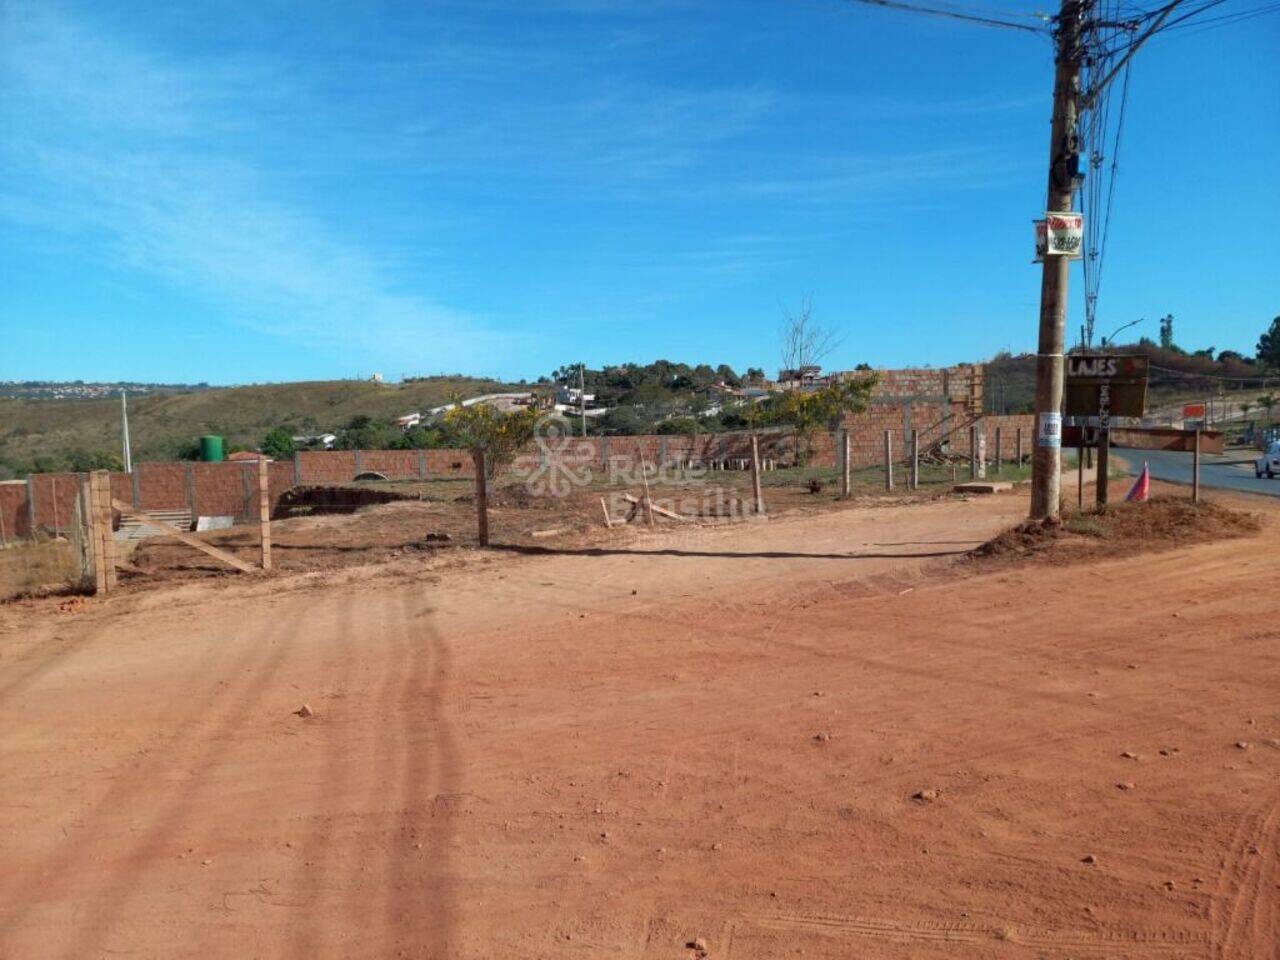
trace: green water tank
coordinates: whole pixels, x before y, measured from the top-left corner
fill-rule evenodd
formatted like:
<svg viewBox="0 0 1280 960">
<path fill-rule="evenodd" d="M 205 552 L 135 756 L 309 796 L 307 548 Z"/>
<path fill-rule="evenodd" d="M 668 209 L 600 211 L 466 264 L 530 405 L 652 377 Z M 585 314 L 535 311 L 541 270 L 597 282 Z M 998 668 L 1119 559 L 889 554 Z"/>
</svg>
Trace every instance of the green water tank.
<svg viewBox="0 0 1280 960">
<path fill-rule="evenodd" d="M 205 462 L 220 462 L 224 460 L 224 445 L 222 436 L 212 435 L 200 436 L 200 459 Z"/>
</svg>

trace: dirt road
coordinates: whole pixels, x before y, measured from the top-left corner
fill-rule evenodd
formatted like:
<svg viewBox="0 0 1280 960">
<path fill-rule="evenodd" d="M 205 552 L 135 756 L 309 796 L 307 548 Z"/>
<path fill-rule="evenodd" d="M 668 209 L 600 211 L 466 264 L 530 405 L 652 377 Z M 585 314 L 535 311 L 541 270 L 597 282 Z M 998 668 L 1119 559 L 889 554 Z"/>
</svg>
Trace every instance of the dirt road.
<svg viewBox="0 0 1280 960">
<path fill-rule="evenodd" d="M 318 577 L 193 584 L 55 611 L 53 602 L 0 609 L 0 957 L 416 958 L 1129 957 L 1274 958 L 1280 930 L 1280 604 L 1277 505 L 1254 503 L 1267 516 L 1262 537 L 1125 560 L 960 576 L 951 557 L 1023 515 L 1021 495 L 857 511 L 726 529 L 659 535 L 616 553 L 504 556 L 429 575 L 415 560 Z"/>
</svg>

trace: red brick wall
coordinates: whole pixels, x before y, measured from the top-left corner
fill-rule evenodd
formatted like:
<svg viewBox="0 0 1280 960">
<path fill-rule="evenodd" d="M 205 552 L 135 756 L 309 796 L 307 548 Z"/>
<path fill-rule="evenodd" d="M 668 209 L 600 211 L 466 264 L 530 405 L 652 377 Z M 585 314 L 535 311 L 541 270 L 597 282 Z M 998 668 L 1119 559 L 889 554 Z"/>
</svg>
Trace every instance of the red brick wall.
<svg viewBox="0 0 1280 960">
<path fill-rule="evenodd" d="M 191 510 L 194 515 L 231 515 L 239 522 L 253 522 L 257 517 L 258 467 L 255 461 L 214 463 L 144 463 L 136 465 L 135 474 L 112 473 L 112 496 L 146 510 Z M 359 471 L 378 471 L 392 480 L 417 479 L 423 467 L 427 478 L 472 477 L 473 465 L 469 450 L 438 449 L 417 451 L 301 451 L 294 459 L 269 463 L 269 488 L 272 505 L 294 484 L 349 483 Z M 968 454 L 968 422 L 962 415 L 963 403 L 904 402 L 885 396 L 864 413 L 846 418 L 855 468 L 882 464 L 884 430 L 891 431 L 895 461 L 908 457 L 909 429 L 920 430 L 922 448 L 949 436 L 952 453 Z M 642 459 L 650 465 L 749 458 L 751 445 L 747 433 L 701 435 L 567 438 L 554 446 L 557 455 L 570 463 L 597 468 L 633 469 Z M 29 478 L 35 497 L 35 520 L 37 527 L 67 529 L 82 474 L 38 474 Z M 976 423 L 988 436 L 988 458 L 995 458 L 995 427 L 1000 426 L 1004 458 L 1014 457 L 1016 427 L 1023 427 L 1023 451 L 1031 452 L 1033 417 L 985 417 Z M 29 536 L 27 484 L 4 484 L 0 486 L 0 512 L 7 536 Z M 763 430 L 758 434 L 761 457 L 785 463 L 794 461 L 795 437 L 788 430 Z M 830 467 L 838 464 L 838 435 L 822 431 L 813 438 L 811 464 Z M 904 371 L 920 377 L 889 386 L 893 389 L 942 389 L 945 371 Z M 541 448 L 534 446 L 517 458 L 513 468 L 527 474 L 540 464 Z"/>
<path fill-rule="evenodd" d="M 6 540 L 30 536 L 29 526 L 26 483 L 7 483 L 0 483 L 0 527 Z"/>
</svg>

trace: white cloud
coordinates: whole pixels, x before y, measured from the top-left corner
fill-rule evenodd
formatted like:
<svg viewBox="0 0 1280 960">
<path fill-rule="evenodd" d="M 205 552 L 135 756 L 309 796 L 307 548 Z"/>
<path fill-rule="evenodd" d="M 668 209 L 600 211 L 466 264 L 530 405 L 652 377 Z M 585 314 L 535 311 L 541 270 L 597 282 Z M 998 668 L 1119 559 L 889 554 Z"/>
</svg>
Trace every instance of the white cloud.
<svg viewBox="0 0 1280 960">
<path fill-rule="evenodd" d="M 0 152 L 10 176 L 0 213 L 92 243 L 113 262 L 162 277 L 176 289 L 195 291 L 227 308 L 233 321 L 273 334 L 299 338 L 347 358 L 396 357 L 426 365 L 453 365 L 490 352 L 499 338 L 470 316 L 398 288 L 380 267 L 376 251 L 350 241 L 309 210 L 274 198 L 271 176 L 228 144 L 252 133 L 252 121 L 240 112 L 246 98 L 264 89 L 280 91 L 264 64 L 227 61 L 188 66 L 151 51 L 116 43 L 44 3 L 7 6 L 4 75 L 9 90 L 3 115 L 6 132 Z"/>
</svg>

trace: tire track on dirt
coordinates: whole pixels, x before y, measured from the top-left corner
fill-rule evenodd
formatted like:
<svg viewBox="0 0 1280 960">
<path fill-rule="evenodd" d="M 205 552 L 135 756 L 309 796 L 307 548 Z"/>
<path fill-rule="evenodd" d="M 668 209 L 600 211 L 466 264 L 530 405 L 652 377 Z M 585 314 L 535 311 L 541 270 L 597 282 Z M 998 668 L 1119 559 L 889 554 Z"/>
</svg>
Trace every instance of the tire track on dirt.
<svg viewBox="0 0 1280 960">
<path fill-rule="evenodd" d="M 1280 955 L 1280 867 L 1276 864 L 1280 839 L 1280 798 L 1274 798 L 1271 803 L 1240 821 L 1218 880 L 1210 909 L 1213 946 L 1212 956 L 1217 960 L 1250 960 L 1267 956 L 1268 948 L 1274 957 Z"/>
<path fill-rule="evenodd" d="M 295 868 L 291 890 L 303 908 L 301 914 L 286 932 L 286 939 L 292 942 L 291 955 L 309 957 L 318 955 L 326 921 L 332 913 L 323 901 L 326 891 L 333 888 L 330 865 L 335 843 L 333 832 L 336 818 L 345 812 L 349 799 L 351 772 L 359 754 L 353 749 L 353 720 L 349 716 L 339 724 L 334 716 L 321 717 L 323 745 L 318 778 L 315 787 L 309 837 L 303 844 L 300 858 Z M 340 689 L 347 693 L 358 657 L 354 652 L 359 646 L 355 628 L 356 610 L 351 598 L 339 595 L 330 599 L 330 606 L 337 608 L 331 624 L 342 651 L 337 659 L 341 666 L 336 678 Z"/>
<path fill-rule="evenodd" d="M 187 816 L 207 789 L 205 780 L 227 754 L 229 742 L 248 720 L 250 713 L 270 686 L 292 647 L 283 641 L 286 629 L 292 627 L 305 635 L 305 626 L 277 618 L 266 626 L 263 633 L 269 641 L 267 650 L 254 649 L 256 664 L 250 671 L 251 677 L 239 685 L 232 702 L 206 724 L 203 717 L 196 718 L 197 729 L 190 740 L 201 744 L 192 763 L 184 767 L 192 775 L 174 793 L 166 808 L 151 818 L 151 825 L 134 845 L 130 854 L 111 873 L 107 888 L 117 892 L 93 905 L 65 954 L 67 960 L 79 960 L 95 950 L 103 950 L 102 942 L 125 918 L 125 910 L 137 893 L 137 880 L 187 820 Z"/>
<path fill-rule="evenodd" d="M 1132 957 L 1185 956 L 1188 949 L 1203 949 L 1209 938 L 1202 932 L 1175 930 L 1169 931 L 1115 930 L 1096 933 L 1074 930 L 1059 931 L 1041 927 L 954 921 L 907 920 L 803 913 L 799 914 L 760 914 L 747 917 L 745 921 L 768 929 L 800 930 L 859 939 L 875 939 L 906 943 L 995 944 L 1001 942 L 1052 950 L 1074 949 Z"/>
<path fill-rule="evenodd" d="M 141 773 L 146 768 L 170 763 L 198 729 L 209 724 L 208 711 L 225 692 L 226 677 L 239 675 L 263 655 L 256 635 L 240 641 L 243 648 L 237 655 L 227 653 L 229 645 L 223 639 L 206 647 L 205 656 L 197 657 L 190 670 L 171 685 L 176 692 L 166 703 L 165 715 L 187 714 L 185 719 L 156 734 L 148 747 L 120 765 L 109 787 L 96 801 L 89 811 L 77 819 L 77 833 L 92 839 L 108 832 L 104 826 L 121 811 L 131 808 L 141 796 L 153 792 L 154 787 Z M 63 888 L 67 875 L 86 856 L 83 848 L 69 837 L 58 852 L 53 854 L 39 871 L 40 885 L 32 885 L 27 878 L 17 878 L 2 890 L 6 916 L 0 917 L 0 946 L 31 909 L 41 902 L 56 900 Z M 206 696 L 193 703 L 188 690 L 193 686 L 204 687 Z M 232 660 L 220 669 L 217 662 L 229 656 Z"/>
<path fill-rule="evenodd" d="M 450 647 L 430 620 L 430 612 L 420 619 L 410 614 L 411 607 L 424 601 L 402 588 L 399 595 L 409 654 L 396 708 L 400 717 L 401 777 L 396 796 L 397 822 L 387 860 L 386 920 L 393 945 L 414 955 L 441 957 L 447 955 L 454 937 L 456 906 L 450 871 L 454 806 L 461 801 L 459 757 L 454 735 L 446 717 L 452 662 Z M 421 857 L 409 838 L 422 836 Z M 420 630 L 413 627 L 418 619 L 426 624 Z M 436 792 L 428 798 L 427 789 L 433 785 Z"/>
</svg>

